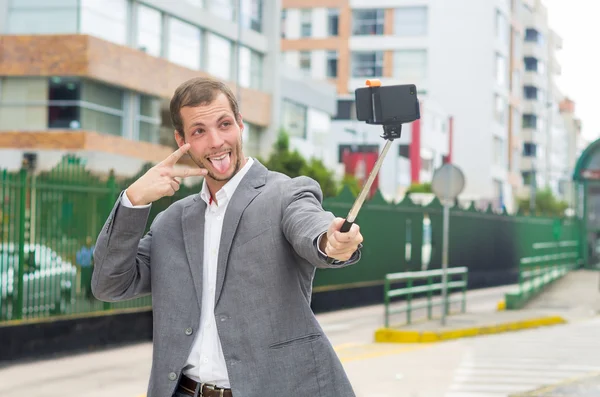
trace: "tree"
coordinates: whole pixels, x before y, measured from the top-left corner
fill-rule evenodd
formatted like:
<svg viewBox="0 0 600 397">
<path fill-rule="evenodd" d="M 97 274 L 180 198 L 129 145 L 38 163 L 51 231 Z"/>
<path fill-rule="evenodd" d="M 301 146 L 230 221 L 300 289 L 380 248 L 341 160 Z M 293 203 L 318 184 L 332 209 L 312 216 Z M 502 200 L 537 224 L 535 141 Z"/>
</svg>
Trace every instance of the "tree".
<svg viewBox="0 0 600 397">
<path fill-rule="evenodd" d="M 557 199 L 549 188 L 536 191 L 535 206 L 535 211 L 537 215 L 565 217 L 565 211 L 568 207 L 568 203 Z M 518 206 L 523 214 L 530 214 L 530 197 L 524 197 L 519 199 L 518 200 Z"/>
<path fill-rule="evenodd" d="M 432 193 L 431 184 L 432 183 L 412 183 L 406 192 L 407 194 L 414 193 Z"/>
<path fill-rule="evenodd" d="M 289 138 L 285 131 L 280 131 L 278 138 L 274 145 L 274 149 L 268 160 L 262 161 L 269 170 L 280 172 L 293 178 L 302 175 L 310 177 L 316 180 L 320 185 L 325 198 L 335 196 L 339 193 L 339 186 L 335 179 L 332 171 L 328 170 L 321 160 L 312 158 L 309 162 L 296 150 L 290 152 L 289 143 Z"/>
</svg>

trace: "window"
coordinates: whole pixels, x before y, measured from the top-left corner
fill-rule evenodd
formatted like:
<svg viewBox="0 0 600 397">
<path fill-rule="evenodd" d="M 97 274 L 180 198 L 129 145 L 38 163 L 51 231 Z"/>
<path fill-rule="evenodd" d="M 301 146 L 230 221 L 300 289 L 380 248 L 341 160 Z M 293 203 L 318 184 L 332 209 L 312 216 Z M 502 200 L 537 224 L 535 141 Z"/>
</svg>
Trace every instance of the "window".
<svg viewBox="0 0 600 397">
<path fill-rule="evenodd" d="M 410 82 L 418 81 L 424 79 L 427 75 L 427 54 L 426 50 L 403 50 L 394 52 L 394 78 Z"/>
<path fill-rule="evenodd" d="M 304 106 L 297 104 L 286 99 L 282 100 L 282 129 L 291 137 L 306 138 L 306 130 L 307 108 Z"/>
<path fill-rule="evenodd" d="M 80 118 L 80 110 L 79 101 L 81 97 L 81 84 L 78 78 L 53 78 L 49 80 L 48 93 L 48 128 L 51 129 L 57 128 L 62 129 L 77 129 L 81 127 Z"/>
<path fill-rule="evenodd" d="M 201 67 L 201 31 L 195 26 L 174 18 L 171 18 L 169 22 L 169 34 L 168 59 L 172 62 L 198 71 Z"/>
<path fill-rule="evenodd" d="M 160 11 L 138 4 L 137 25 L 137 33 L 136 40 L 137 48 L 147 53 L 156 57 L 161 56 L 162 40 L 162 15 Z"/>
<path fill-rule="evenodd" d="M 528 28 L 525 31 L 525 42 L 536 43 L 543 46 L 544 42 L 543 35 L 538 31 L 536 29 Z"/>
<path fill-rule="evenodd" d="M 234 11 L 235 9 L 234 4 L 234 0 L 207 0 L 208 8 L 211 13 L 219 17 L 230 21 L 234 21 Z"/>
<path fill-rule="evenodd" d="M 523 114 L 523 120 L 522 127 L 525 128 L 536 128 L 537 126 L 537 116 L 532 114 Z"/>
<path fill-rule="evenodd" d="M 383 51 L 378 51 L 376 52 L 353 52 L 351 60 L 352 64 L 351 69 L 351 77 L 379 77 L 383 75 Z"/>
<path fill-rule="evenodd" d="M 232 46 L 232 42 L 226 38 L 210 33 L 212 34 L 208 34 L 207 47 L 208 52 L 206 56 L 207 62 L 206 66 L 208 73 L 225 80 L 231 79 Z"/>
<path fill-rule="evenodd" d="M 38 0 L 34 7 L 30 4 L 12 1 L 8 7 L 8 15 L 6 29 L 6 33 L 11 34 L 49 34 L 76 33 L 78 30 L 77 24 L 78 20 L 78 10 L 74 1 L 71 6 L 51 3 L 46 0 Z M 3 7 L 8 2 L 4 1 Z M 3 14 L 3 22 L 6 17 Z"/>
<path fill-rule="evenodd" d="M 544 62 L 537 59 L 538 58 L 530 57 L 525 57 L 524 60 L 525 66 L 525 70 L 527 71 L 540 73 L 538 74 L 543 75 L 545 74 L 545 66 Z"/>
<path fill-rule="evenodd" d="M 299 66 L 300 70 L 308 76 L 310 75 L 311 71 L 311 52 L 307 51 L 300 51 L 299 54 Z"/>
<path fill-rule="evenodd" d="M 523 156 L 528 157 L 536 157 L 537 147 L 536 143 L 526 142 L 523 145 Z"/>
<path fill-rule="evenodd" d="M 339 99 L 337 102 L 337 110 L 336 114 L 334 118 L 336 120 L 349 120 L 356 119 L 355 103 L 354 100 Z"/>
<path fill-rule="evenodd" d="M 256 157 L 260 155 L 260 142 L 262 131 L 260 127 L 248 122 L 244 122 L 245 127 L 244 132 L 245 137 L 244 146 L 244 154 L 251 156 Z"/>
<path fill-rule="evenodd" d="M 533 86 L 524 86 L 524 97 L 525 99 L 534 100 L 538 98 L 538 88 Z"/>
<path fill-rule="evenodd" d="M 119 44 L 123 45 L 127 44 L 128 22 L 128 4 L 127 0 L 105 0 L 101 1 L 93 0 L 81 0 L 80 18 L 81 34 L 87 34 Z"/>
<path fill-rule="evenodd" d="M 81 128 L 108 134 L 120 136 L 122 135 L 123 128 L 124 90 L 119 88 L 87 80 L 83 82 L 81 90 Z"/>
<path fill-rule="evenodd" d="M 494 165 L 505 167 L 505 152 L 506 150 L 504 141 L 502 138 L 495 136 L 493 139 L 493 157 Z"/>
<path fill-rule="evenodd" d="M 403 7 L 395 9 L 394 22 L 394 36 L 422 36 L 427 34 L 428 28 L 428 23 L 427 6 L 421 6 L 419 7 Z"/>
<path fill-rule="evenodd" d="M 496 39 L 502 44 L 508 45 L 510 36 L 509 27 L 508 21 L 505 15 L 501 11 L 497 10 L 496 11 L 495 25 L 496 29 Z"/>
<path fill-rule="evenodd" d="M 328 9 L 328 35 L 331 36 L 337 36 L 339 33 L 339 9 L 335 8 L 333 9 Z"/>
<path fill-rule="evenodd" d="M 334 50 L 335 51 L 327 51 L 327 77 L 334 78 L 338 77 L 337 76 L 338 54 L 338 52 Z"/>
<path fill-rule="evenodd" d="M 508 87 L 508 73 L 506 59 L 502 54 L 496 53 L 496 60 L 495 64 L 496 80 L 498 86 L 504 87 Z"/>
<path fill-rule="evenodd" d="M 244 28 L 253 30 L 261 33 L 262 29 L 263 0 L 242 0 L 241 5 L 241 15 L 242 25 Z"/>
<path fill-rule="evenodd" d="M 160 99 L 155 98 L 144 95 L 140 96 L 138 113 L 136 116 L 136 121 L 138 124 L 138 140 L 153 143 L 159 143 L 161 120 L 160 115 L 161 111 L 160 106 Z"/>
<path fill-rule="evenodd" d="M 384 29 L 384 9 L 361 9 L 359 10 L 354 10 L 353 14 L 352 35 L 383 35 Z"/>
<path fill-rule="evenodd" d="M 281 12 L 281 21 L 280 25 L 281 33 L 281 38 L 285 38 L 286 36 L 286 27 L 287 15 L 287 11 L 286 9 L 282 9 Z"/>
<path fill-rule="evenodd" d="M 240 49 L 240 55 L 239 76 L 241 86 L 257 89 L 262 89 L 262 55 L 243 46 Z"/>
<path fill-rule="evenodd" d="M 533 173 L 530 171 L 524 171 L 520 174 L 522 174 L 523 182 L 524 185 L 527 186 L 531 185 L 531 184 L 533 180 Z"/>
<path fill-rule="evenodd" d="M 311 37 L 312 33 L 312 16 L 311 9 L 302 9 L 301 12 L 301 29 L 300 36 L 303 37 Z"/>
<path fill-rule="evenodd" d="M 506 100 L 500 95 L 496 94 L 494 96 L 495 103 L 494 116 L 497 122 L 503 125 L 506 123 L 507 109 L 507 104 Z"/>
</svg>

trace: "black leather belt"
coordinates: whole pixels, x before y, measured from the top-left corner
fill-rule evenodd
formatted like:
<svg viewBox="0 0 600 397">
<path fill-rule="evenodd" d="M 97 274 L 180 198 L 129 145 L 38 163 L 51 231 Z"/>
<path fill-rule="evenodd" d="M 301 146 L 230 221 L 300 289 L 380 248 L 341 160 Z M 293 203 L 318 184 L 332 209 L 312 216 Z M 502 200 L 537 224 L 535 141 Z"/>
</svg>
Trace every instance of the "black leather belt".
<svg viewBox="0 0 600 397">
<path fill-rule="evenodd" d="M 182 374 L 179 385 L 178 391 L 193 397 L 233 397 L 231 389 L 227 388 L 220 388 L 214 385 L 209 384 L 205 383 L 201 383 L 197 382 L 190 378 Z"/>
</svg>

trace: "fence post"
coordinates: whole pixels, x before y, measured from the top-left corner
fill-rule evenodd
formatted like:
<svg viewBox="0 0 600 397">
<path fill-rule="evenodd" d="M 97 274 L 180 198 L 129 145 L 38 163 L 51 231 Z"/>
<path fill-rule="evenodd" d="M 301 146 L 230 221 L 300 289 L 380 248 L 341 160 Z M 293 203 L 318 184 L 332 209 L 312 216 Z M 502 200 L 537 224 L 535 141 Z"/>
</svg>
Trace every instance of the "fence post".
<svg viewBox="0 0 600 397">
<path fill-rule="evenodd" d="M 24 293 L 24 275 L 25 255 L 24 251 L 25 241 L 25 229 L 26 219 L 25 219 L 27 199 L 27 171 L 24 167 L 20 169 L 18 187 L 19 195 L 18 218 L 18 254 L 17 277 L 17 300 L 14 309 L 14 319 L 22 319 L 23 315 Z"/>
<path fill-rule="evenodd" d="M 463 284 L 464 282 L 463 288 L 463 292 L 462 309 L 462 313 L 465 313 L 466 311 L 466 296 L 467 292 L 468 276 L 468 271 L 465 271 L 463 274 Z"/>
<path fill-rule="evenodd" d="M 409 278 L 407 282 L 407 286 L 409 290 L 407 297 L 407 324 L 411 324 L 411 305 L 412 295 L 413 279 Z"/>
<path fill-rule="evenodd" d="M 390 281 L 386 276 L 384 283 L 384 317 L 384 321 L 386 329 L 389 325 L 389 309 L 390 299 L 388 294 L 389 294 L 390 285 Z"/>
<path fill-rule="evenodd" d="M 107 201 L 107 216 L 112 209 L 117 198 L 118 194 L 115 176 L 114 169 L 111 169 L 109 175 L 107 182 L 107 185 L 109 193 L 109 197 Z M 103 310 L 107 311 L 111 309 L 111 303 L 107 302 L 103 302 Z"/>
</svg>

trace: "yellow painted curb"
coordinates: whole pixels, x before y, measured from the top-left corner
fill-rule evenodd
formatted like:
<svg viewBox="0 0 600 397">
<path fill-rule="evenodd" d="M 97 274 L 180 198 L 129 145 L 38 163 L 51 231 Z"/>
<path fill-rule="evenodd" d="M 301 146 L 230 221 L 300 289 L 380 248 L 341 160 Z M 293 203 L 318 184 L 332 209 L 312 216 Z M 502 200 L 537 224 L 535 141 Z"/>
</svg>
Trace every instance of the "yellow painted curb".
<svg viewBox="0 0 600 397">
<path fill-rule="evenodd" d="M 559 316 L 548 316 L 517 321 L 483 326 L 449 330 L 445 331 L 426 331 L 406 330 L 383 328 L 376 330 L 375 335 L 375 342 L 382 343 L 429 343 L 462 338 L 501 333 L 566 323 L 566 320 Z"/>
<path fill-rule="evenodd" d="M 505 300 L 502 300 L 497 303 L 497 311 L 504 311 L 506 308 L 506 304 Z"/>
</svg>

